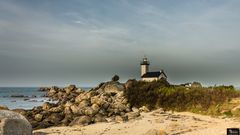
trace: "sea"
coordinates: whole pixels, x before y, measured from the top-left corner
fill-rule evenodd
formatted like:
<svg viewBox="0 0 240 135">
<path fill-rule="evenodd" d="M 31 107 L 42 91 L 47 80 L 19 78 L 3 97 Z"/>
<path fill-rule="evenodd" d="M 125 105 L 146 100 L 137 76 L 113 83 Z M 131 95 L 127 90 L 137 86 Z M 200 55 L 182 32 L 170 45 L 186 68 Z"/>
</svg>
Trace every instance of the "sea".
<svg viewBox="0 0 240 135">
<path fill-rule="evenodd" d="M 43 97 L 46 92 L 38 91 L 39 89 L 39 87 L 0 87 L 0 105 L 6 106 L 10 109 L 32 109 L 33 107 L 42 105 L 45 102 L 57 102 L 49 100 L 49 98 L 45 97 Z M 81 88 L 85 90 L 86 90 L 91 88 Z"/>
</svg>

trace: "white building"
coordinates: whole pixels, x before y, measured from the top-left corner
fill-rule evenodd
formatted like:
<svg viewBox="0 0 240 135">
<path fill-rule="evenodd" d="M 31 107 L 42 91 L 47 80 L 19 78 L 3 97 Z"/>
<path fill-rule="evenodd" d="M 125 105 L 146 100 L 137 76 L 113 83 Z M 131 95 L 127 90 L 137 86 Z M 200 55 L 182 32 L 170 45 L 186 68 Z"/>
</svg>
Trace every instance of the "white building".
<svg viewBox="0 0 240 135">
<path fill-rule="evenodd" d="M 143 81 L 147 81 L 150 82 L 156 80 L 165 79 L 166 81 L 167 77 L 163 70 L 159 71 L 151 72 L 149 72 L 149 66 L 150 64 L 146 57 L 144 57 L 143 60 L 140 65 L 141 65 L 141 77 Z"/>
</svg>

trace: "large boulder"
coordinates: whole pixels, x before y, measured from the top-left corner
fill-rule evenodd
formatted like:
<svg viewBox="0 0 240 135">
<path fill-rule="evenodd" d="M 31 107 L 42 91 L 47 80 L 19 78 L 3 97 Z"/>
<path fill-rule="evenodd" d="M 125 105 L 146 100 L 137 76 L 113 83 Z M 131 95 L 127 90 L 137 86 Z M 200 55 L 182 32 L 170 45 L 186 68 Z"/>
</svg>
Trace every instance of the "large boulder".
<svg viewBox="0 0 240 135">
<path fill-rule="evenodd" d="M 138 112 L 130 112 L 125 114 L 127 115 L 127 116 L 129 120 L 132 119 L 134 119 L 140 116 L 140 113 Z"/>
<path fill-rule="evenodd" d="M 50 103 L 46 102 L 42 105 L 42 109 L 44 110 L 47 110 L 48 111 L 52 106 Z"/>
<path fill-rule="evenodd" d="M 39 122 L 42 121 L 43 117 L 43 115 L 41 114 L 36 114 L 34 117 L 35 120 Z"/>
<path fill-rule="evenodd" d="M 90 105 L 90 101 L 85 99 L 81 101 L 78 106 L 81 108 L 88 107 Z"/>
<path fill-rule="evenodd" d="M 72 84 L 68 86 L 67 89 L 71 90 L 72 91 L 78 89 L 75 87 L 77 86 Z"/>
<path fill-rule="evenodd" d="M 63 121 L 63 117 L 64 118 L 62 114 L 58 113 L 53 113 L 46 119 L 45 120 L 53 124 L 59 124 L 62 119 Z"/>
<path fill-rule="evenodd" d="M 0 110 L 0 135 L 32 135 L 32 127 L 31 125 L 25 117 L 20 114 L 17 113 L 12 111 L 4 110 Z"/>
<path fill-rule="evenodd" d="M 9 110 L 7 106 L 1 105 L 0 106 L 0 110 Z"/>
<path fill-rule="evenodd" d="M 79 116 L 81 117 L 77 117 L 68 125 L 72 126 L 77 125 L 84 126 L 90 124 L 92 121 L 91 117 L 87 116 Z"/>
<path fill-rule="evenodd" d="M 82 109 L 76 105 L 72 105 L 70 108 L 72 113 L 78 115 L 82 115 L 83 113 L 83 109 Z M 66 108 L 65 107 L 65 109 L 66 109 Z"/>
<path fill-rule="evenodd" d="M 65 89 L 66 93 L 69 94 L 73 91 L 77 89 L 75 85 L 70 85 L 66 88 Z"/>
<path fill-rule="evenodd" d="M 95 123 L 102 122 L 107 122 L 106 119 L 106 117 L 100 114 L 96 114 L 93 119 L 93 120 Z"/>
<path fill-rule="evenodd" d="M 104 100 L 103 97 L 97 96 L 95 96 L 91 98 L 91 104 L 95 104 L 100 105 L 100 106 L 104 104 Z"/>
<path fill-rule="evenodd" d="M 104 88 L 104 92 L 107 93 L 113 93 L 117 94 L 119 92 L 124 91 L 124 86 L 121 84 L 117 82 L 110 82 L 106 84 Z"/>
<path fill-rule="evenodd" d="M 93 110 L 95 114 L 99 112 L 100 108 L 97 104 L 93 104 L 91 107 Z"/>
<path fill-rule="evenodd" d="M 12 111 L 16 112 L 24 116 L 27 114 L 26 110 L 22 109 L 13 109 Z"/>
<path fill-rule="evenodd" d="M 59 107 L 54 107 L 50 109 L 49 108 L 49 112 L 55 113 L 62 112 L 63 111 L 63 107 L 61 106 L 57 106 Z"/>
<path fill-rule="evenodd" d="M 96 114 L 96 112 L 90 107 L 86 107 L 84 113 L 85 115 L 92 116 Z"/>
</svg>

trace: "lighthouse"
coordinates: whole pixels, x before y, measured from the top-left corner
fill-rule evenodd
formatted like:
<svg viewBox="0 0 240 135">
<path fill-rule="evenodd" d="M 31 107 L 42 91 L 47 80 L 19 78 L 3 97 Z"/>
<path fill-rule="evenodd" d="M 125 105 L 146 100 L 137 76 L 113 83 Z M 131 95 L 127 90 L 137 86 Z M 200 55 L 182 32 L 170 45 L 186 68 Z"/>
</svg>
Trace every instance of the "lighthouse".
<svg viewBox="0 0 240 135">
<path fill-rule="evenodd" d="M 146 57 L 147 56 L 145 56 L 142 61 L 140 65 L 141 65 L 141 76 L 142 76 L 148 72 L 149 70 L 149 66 L 150 64 Z"/>
<path fill-rule="evenodd" d="M 151 72 L 149 72 L 149 66 L 150 64 L 147 58 L 146 59 L 146 55 L 141 62 L 140 64 L 141 68 L 141 74 L 140 72 L 141 76 L 141 79 L 144 81 L 150 82 L 152 81 L 156 81 L 162 79 L 167 80 L 167 76 L 163 70 Z"/>
</svg>

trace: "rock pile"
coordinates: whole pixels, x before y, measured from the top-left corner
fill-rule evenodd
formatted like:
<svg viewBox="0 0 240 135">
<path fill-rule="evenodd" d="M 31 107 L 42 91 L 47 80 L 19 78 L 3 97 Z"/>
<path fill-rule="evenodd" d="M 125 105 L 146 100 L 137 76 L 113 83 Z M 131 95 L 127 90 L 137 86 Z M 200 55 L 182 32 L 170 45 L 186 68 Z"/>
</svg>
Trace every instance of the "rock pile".
<svg viewBox="0 0 240 135">
<path fill-rule="evenodd" d="M 131 108 L 131 107 L 124 95 L 125 87 L 124 85 L 116 81 L 112 80 L 112 81 L 100 84 L 99 86 L 88 91 L 81 90 L 74 85 L 71 85 L 65 88 L 52 87 L 47 89 L 48 90 L 46 95 L 52 99 L 59 101 L 56 104 L 52 103 L 44 103 L 42 106 L 36 107 L 31 110 L 26 111 L 23 115 L 25 115 L 31 123 L 34 129 L 44 128 L 52 126 L 64 125 L 66 126 L 71 125 L 69 126 L 78 125 L 86 125 L 99 122 L 123 122 L 140 116 L 140 111 L 136 108 Z"/>
</svg>

